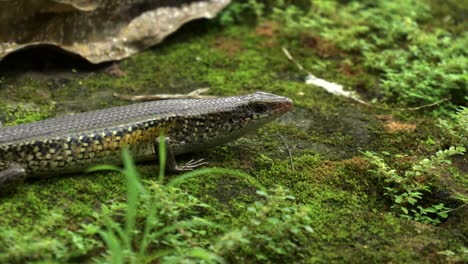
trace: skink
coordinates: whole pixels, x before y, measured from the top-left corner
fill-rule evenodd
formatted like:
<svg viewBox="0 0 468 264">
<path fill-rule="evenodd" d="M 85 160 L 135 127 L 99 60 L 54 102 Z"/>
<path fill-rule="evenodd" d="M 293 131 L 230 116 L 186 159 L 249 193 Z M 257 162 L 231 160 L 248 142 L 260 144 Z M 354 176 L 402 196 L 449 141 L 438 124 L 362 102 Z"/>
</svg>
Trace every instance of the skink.
<svg viewBox="0 0 468 264">
<path fill-rule="evenodd" d="M 7 189 L 29 177 L 45 177 L 60 174 L 80 172 L 96 164 L 120 163 L 122 148 L 128 148 L 137 162 L 157 159 L 159 135 L 164 132 L 168 160 L 166 169 L 174 171 L 189 170 L 201 164 L 193 163 L 178 167 L 173 156 L 185 153 L 203 150 L 235 139 L 282 115 L 292 108 L 292 102 L 289 98 L 263 92 L 258 92 L 247 95 L 206 99 L 184 99 L 146 102 L 65 116 L 9 127 L 0 127 L 0 189 Z"/>
</svg>

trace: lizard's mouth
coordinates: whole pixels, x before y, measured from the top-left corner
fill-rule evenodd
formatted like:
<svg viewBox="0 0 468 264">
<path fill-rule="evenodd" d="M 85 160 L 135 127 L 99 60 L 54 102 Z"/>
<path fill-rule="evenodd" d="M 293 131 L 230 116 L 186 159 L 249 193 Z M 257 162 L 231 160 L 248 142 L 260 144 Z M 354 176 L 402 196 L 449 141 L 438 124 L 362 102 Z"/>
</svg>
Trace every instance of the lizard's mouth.
<svg viewBox="0 0 468 264">
<path fill-rule="evenodd" d="M 288 111 L 293 108 L 293 101 L 291 100 L 289 100 L 285 102 L 285 106 L 284 107 L 285 111 Z"/>
<path fill-rule="evenodd" d="M 273 111 L 274 115 L 282 115 L 289 111 L 293 108 L 293 101 L 289 98 L 283 102 L 280 103 L 278 108 Z"/>
</svg>

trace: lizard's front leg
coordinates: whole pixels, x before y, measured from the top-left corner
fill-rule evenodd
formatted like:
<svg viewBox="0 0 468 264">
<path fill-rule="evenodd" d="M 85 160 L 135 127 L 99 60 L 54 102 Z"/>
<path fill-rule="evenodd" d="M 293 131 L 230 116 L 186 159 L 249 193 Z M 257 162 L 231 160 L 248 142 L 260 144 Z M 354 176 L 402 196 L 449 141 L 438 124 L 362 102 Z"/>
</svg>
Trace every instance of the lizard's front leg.
<svg viewBox="0 0 468 264">
<path fill-rule="evenodd" d="M 190 171 L 200 166 L 208 164 L 208 163 L 203 160 L 205 159 L 196 160 L 192 160 L 183 165 L 178 165 L 175 159 L 174 151 L 172 149 L 171 145 L 171 141 L 169 137 L 165 137 L 164 139 L 165 143 L 165 150 L 166 162 L 165 167 L 166 171 L 171 172 L 179 172 Z M 154 145 L 155 151 L 159 157 L 159 141 L 160 139 L 158 137 L 156 144 Z"/>
</svg>

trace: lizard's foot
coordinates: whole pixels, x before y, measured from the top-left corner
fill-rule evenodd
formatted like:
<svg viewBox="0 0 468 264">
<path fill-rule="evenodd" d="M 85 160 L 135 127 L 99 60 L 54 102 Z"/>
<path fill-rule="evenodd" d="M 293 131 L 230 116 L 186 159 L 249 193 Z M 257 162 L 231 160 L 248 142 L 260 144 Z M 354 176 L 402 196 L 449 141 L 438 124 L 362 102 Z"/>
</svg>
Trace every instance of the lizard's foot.
<svg viewBox="0 0 468 264">
<path fill-rule="evenodd" d="M 185 164 L 180 166 L 178 165 L 174 166 L 173 170 L 171 171 L 178 172 L 190 171 L 198 167 L 208 164 L 204 159 L 194 160 L 193 159 L 191 160 Z"/>
</svg>

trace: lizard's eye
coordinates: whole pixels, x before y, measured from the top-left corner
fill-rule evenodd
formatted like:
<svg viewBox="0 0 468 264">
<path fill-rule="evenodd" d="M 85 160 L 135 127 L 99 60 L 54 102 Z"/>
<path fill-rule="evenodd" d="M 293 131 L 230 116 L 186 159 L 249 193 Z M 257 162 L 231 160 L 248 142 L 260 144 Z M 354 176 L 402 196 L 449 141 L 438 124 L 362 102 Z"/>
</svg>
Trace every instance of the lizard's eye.
<svg viewBox="0 0 468 264">
<path fill-rule="evenodd" d="M 251 106 L 252 111 L 258 114 L 262 114 L 268 111 L 268 106 L 264 104 L 260 103 L 256 103 Z"/>
</svg>

